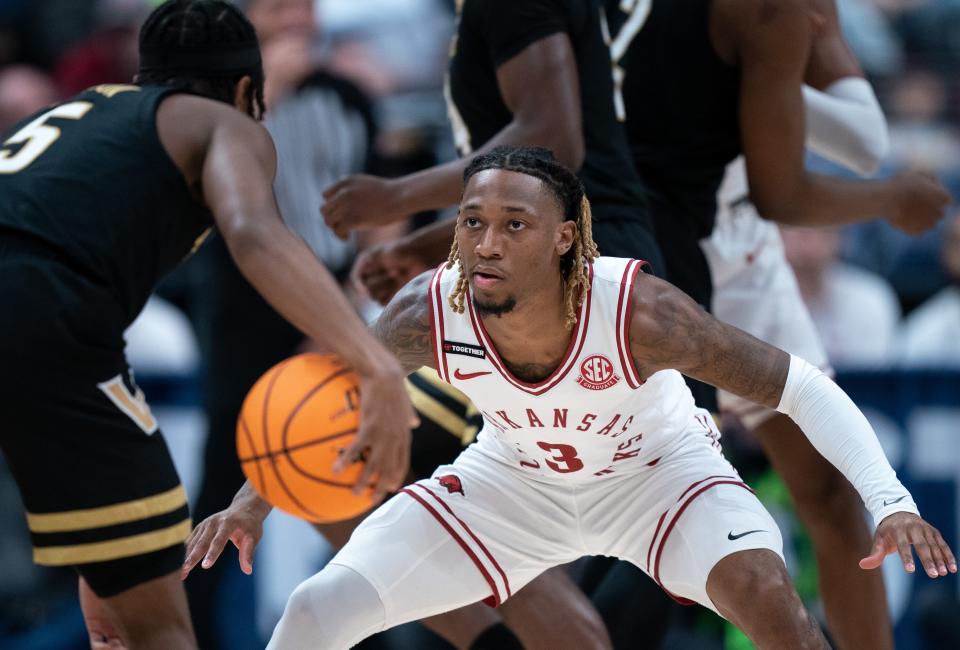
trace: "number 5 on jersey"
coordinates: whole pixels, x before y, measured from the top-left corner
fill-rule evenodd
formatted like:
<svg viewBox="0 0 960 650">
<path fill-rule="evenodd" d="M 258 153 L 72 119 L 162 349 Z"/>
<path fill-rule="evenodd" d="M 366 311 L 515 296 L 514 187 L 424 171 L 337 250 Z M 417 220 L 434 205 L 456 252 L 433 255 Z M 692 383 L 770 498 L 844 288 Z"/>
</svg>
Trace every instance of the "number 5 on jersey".
<svg viewBox="0 0 960 650">
<path fill-rule="evenodd" d="M 0 150 L 0 174 L 13 174 L 21 171 L 31 164 L 53 144 L 61 136 L 61 130 L 57 127 L 46 124 L 47 120 L 54 118 L 78 120 L 84 116 L 93 106 L 91 102 L 77 101 L 58 106 L 41 115 L 16 132 L 2 144 L 4 148 L 20 144 L 24 145 L 14 154 L 7 150 Z"/>
</svg>

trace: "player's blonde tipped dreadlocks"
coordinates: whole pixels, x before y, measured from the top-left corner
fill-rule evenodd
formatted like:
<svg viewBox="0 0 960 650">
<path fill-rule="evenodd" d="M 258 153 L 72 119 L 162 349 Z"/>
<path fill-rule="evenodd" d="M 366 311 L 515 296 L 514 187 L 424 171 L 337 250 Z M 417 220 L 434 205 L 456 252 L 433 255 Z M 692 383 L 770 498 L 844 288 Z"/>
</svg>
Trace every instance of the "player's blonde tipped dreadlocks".
<svg viewBox="0 0 960 650">
<path fill-rule="evenodd" d="M 577 231 L 572 248 L 561 259 L 561 269 L 565 290 L 565 325 L 569 330 L 576 324 L 577 312 L 590 288 L 588 264 L 600 255 L 592 236 L 592 215 L 590 206 L 582 185 L 576 175 L 557 161 L 549 150 L 538 147 L 516 147 L 502 146 L 475 158 L 464 171 L 464 185 L 476 173 L 490 169 L 501 169 L 527 174 L 539 178 L 554 194 L 560 204 L 567 219 L 576 222 Z M 456 286 L 448 299 L 450 307 L 457 313 L 463 313 L 467 290 L 467 282 L 459 256 L 458 244 L 455 237 L 447 262 L 447 269 L 460 262 L 460 271 Z"/>
</svg>

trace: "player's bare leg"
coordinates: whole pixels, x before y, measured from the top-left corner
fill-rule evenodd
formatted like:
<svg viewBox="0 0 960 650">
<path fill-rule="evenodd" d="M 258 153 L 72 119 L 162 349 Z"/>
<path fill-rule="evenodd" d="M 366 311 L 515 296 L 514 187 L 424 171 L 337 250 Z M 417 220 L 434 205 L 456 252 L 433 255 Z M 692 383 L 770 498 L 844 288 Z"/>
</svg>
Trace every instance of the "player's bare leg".
<svg viewBox="0 0 960 650">
<path fill-rule="evenodd" d="M 103 599 L 98 598 L 81 579 L 80 586 L 81 604 L 91 640 L 91 647 L 95 650 L 118 650 L 128 648 L 132 650 L 168 650 L 172 648 L 189 650 L 197 646 L 189 614 L 185 592 L 178 571 L 141 584 L 117 595 Z"/>
<path fill-rule="evenodd" d="M 97 597 L 84 579 L 79 577 L 78 591 L 81 608 L 88 633 L 91 650 L 124 650 L 126 647 L 120 637 L 116 623 L 110 619 L 103 601 Z"/>
<path fill-rule="evenodd" d="M 792 650 L 820 650 L 829 647 L 815 619 L 807 612 L 792 583 L 781 558 L 769 549 L 759 549 L 736 552 L 723 558 L 710 572 L 706 587 L 707 593 L 719 612 L 734 624 L 761 650 L 770 650 L 788 648 Z"/>
<path fill-rule="evenodd" d="M 603 650 L 613 647 L 603 620 L 589 599 L 568 576 L 565 567 L 555 567 L 542 574 L 501 605 L 499 611 L 506 623 L 517 636 L 526 650 L 550 650 L 560 647 Z"/>
<path fill-rule="evenodd" d="M 825 459 L 817 452 L 793 421 L 783 415 L 778 415 L 757 426 L 756 432 L 774 468 L 784 481 L 791 494 L 798 517 L 810 535 L 815 550 L 822 598 L 831 634 L 840 648 L 893 649 L 892 627 L 889 618 L 882 572 L 861 570 L 857 563 L 871 549 L 872 537 L 864 517 L 861 500 L 849 482 Z"/>
</svg>

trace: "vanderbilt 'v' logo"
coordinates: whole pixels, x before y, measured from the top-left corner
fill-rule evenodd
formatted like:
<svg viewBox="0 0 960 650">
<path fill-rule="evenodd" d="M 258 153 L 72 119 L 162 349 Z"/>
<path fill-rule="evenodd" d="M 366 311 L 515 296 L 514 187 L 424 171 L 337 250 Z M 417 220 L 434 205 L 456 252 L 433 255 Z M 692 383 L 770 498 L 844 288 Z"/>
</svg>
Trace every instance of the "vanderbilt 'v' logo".
<svg viewBox="0 0 960 650">
<path fill-rule="evenodd" d="M 159 428 L 152 414 L 142 391 L 138 387 L 135 394 L 131 394 L 124 382 L 120 374 L 107 381 L 97 384 L 98 388 L 123 412 L 129 417 L 147 434 L 153 434 Z"/>
</svg>

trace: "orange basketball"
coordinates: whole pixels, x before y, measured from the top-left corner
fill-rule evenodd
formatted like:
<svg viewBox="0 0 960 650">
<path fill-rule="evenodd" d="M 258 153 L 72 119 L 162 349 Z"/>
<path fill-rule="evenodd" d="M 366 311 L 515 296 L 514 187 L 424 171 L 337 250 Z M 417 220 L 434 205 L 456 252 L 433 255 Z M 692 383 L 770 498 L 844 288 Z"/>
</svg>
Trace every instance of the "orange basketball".
<svg viewBox="0 0 960 650">
<path fill-rule="evenodd" d="M 327 523 L 345 520 L 363 513 L 373 505 L 369 490 L 358 496 L 351 491 L 362 469 L 362 463 L 352 463 L 338 476 L 331 471 L 340 451 L 351 445 L 357 431 L 359 420 L 359 401 L 358 380 L 354 372 L 336 356 L 307 353 L 290 358 L 273 367 L 258 380 L 246 397 L 237 424 L 237 450 L 243 471 L 261 497 L 285 512 L 313 522 Z"/>
</svg>

